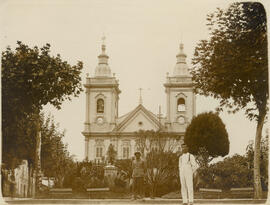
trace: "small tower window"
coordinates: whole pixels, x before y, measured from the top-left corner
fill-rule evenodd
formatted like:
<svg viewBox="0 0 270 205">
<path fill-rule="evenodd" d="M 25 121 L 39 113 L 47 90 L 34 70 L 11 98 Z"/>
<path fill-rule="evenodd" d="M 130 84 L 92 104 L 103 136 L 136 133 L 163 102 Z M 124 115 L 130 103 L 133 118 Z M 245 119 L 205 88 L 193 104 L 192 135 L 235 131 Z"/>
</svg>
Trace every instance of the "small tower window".
<svg viewBox="0 0 270 205">
<path fill-rule="evenodd" d="M 97 113 L 104 113 L 104 100 L 102 99 L 98 99 L 97 102 Z"/>
<path fill-rule="evenodd" d="M 185 102 L 184 98 L 179 98 L 177 102 L 177 111 L 185 111 L 186 109 Z"/>
</svg>

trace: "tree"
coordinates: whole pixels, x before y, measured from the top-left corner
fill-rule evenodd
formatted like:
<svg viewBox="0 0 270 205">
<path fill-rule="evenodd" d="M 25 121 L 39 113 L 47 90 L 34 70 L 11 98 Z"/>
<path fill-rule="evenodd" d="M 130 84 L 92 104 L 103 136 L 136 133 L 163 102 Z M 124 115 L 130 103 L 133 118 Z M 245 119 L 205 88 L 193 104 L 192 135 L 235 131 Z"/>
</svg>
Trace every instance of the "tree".
<svg viewBox="0 0 270 205">
<path fill-rule="evenodd" d="M 269 150 L 269 138 L 268 129 L 266 130 L 266 134 L 264 137 L 263 136 L 261 141 L 260 160 L 260 165 L 261 181 L 263 190 L 267 191 L 268 185 L 268 168 Z M 246 152 L 245 157 L 246 157 L 248 161 L 249 169 L 254 170 L 254 143 L 252 140 L 248 145 L 246 149 Z"/>
<path fill-rule="evenodd" d="M 231 190 L 229 189 L 234 188 L 249 187 L 253 185 L 252 172 L 252 171 L 248 166 L 248 162 L 247 157 L 236 154 L 232 156 L 224 158 L 223 160 L 216 163 L 212 164 L 208 167 L 203 167 L 199 169 L 201 180 L 201 184 L 199 185 L 200 187 L 209 188 L 216 188 L 226 190 Z"/>
<path fill-rule="evenodd" d="M 179 177 L 178 158 L 176 153 L 172 153 L 171 150 L 167 151 L 160 149 L 156 149 L 158 150 L 153 150 L 146 154 L 146 160 L 147 171 L 146 176 L 146 181 L 149 187 L 150 195 L 151 197 L 160 196 L 168 193 L 175 190 L 175 189 L 179 188 L 179 181 L 180 183 Z"/>
<path fill-rule="evenodd" d="M 151 193 L 149 194 L 153 197 L 159 195 L 168 193 L 172 189 L 176 188 L 179 181 L 178 178 L 178 167 L 177 154 L 173 153 L 173 152 L 178 144 L 177 141 L 179 137 L 173 133 L 169 133 L 158 130 L 159 131 L 149 130 L 141 130 L 135 133 L 136 139 L 136 145 L 138 149 L 146 160 L 147 171 L 146 176 L 146 181 L 149 187 Z"/>
<path fill-rule="evenodd" d="M 3 119 L 7 120 L 24 112 L 29 113 L 34 113 L 41 110 L 43 106 L 49 103 L 59 109 L 63 101 L 67 99 L 71 101 L 71 95 L 78 96 L 82 90 L 81 85 L 81 79 L 80 75 L 83 65 L 80 61 L 74 66 L 69 65 L 67 62 L 62 60 L 59 54 L 55 57 L 50 55 L 50 44 L 47 44 L 43 47 L 39 49 L 37 46 L 31 48 L 19 41 L 17 41 L 18 46 L 14 53 L 9 46 L 2 54 L 2 82 L 3 110 L 13 111 L 11 116 L 3 115 Z"/>
<path fill-rule="evenodd" d="M 28 163 L 28 184 L 31 184 L 31 180 L 30 176 L 33 176 L 33 171 L 35 159 L 35 154 L 36 138 L 37 128 L 33 122 L 33 120 L 36 120 L 37 115 L 24 115 L 24 118 L 19 119 L 15 118 L 14 122 L 7 127 L 3 125 L 2 130 L 2 161 L 6 166 L 6 168 L 12 171 L 20 164 L 23 159 L 27 159 Z M 28 197 L 32 188 L 28 185 Z M 2 113 L 6 112 L 3 109 Z"/>
<path fill-rule="evenodd" d="M 37 131 L 37 128 L 33 122 L 34 118 L 31 114 L 20 119 L 16 119 L 13 124 L 11 124 L 7 127 L 2 126 L 2 144 L 3 142 L 2 149 L 2 159 L 8 169 L 13 169 L 17 167 L 20 163 L 22 159 L 28 159 L 28 166 L 30 167 L 33 165 L 35 158 L 34 159 L 35 153 L 35 148 L 36 140 L 35 136 Z M 3 113 L 5 112 L 3 109 Z"/>
<path fill-rule="evenodd" d="M 206 112 L 198 115 L 199 116 L 194 117 L 189 125 L 186 130 L 184 138 L 185 143 L 187 144 L 191 153 L 195 155 L 199 155 L 200 156 L 196 159 L 200 159 L 201 165 L 207 166 L 210 161 L 214 158 L 220 156 L 224 156 L 228 154 L 229 150 L 229 143 L 228 134 L 226 130 L 225 126 L 220 117 L 212 112 Z"/>
<path fill-rule="evenodd" d="M 141 156 L 145 157 L 145 152 L 149 152 L 151 149 L 152 144 L 152 140 L 154 135 L 154 131 L 153 130 L 149 130 L 143 131 L 145 130 L 140 130 L 137 132 L 135 132 L 136 140 L 136 144 L 138 151 L 143 155 Z"/>
<path fill-rule="evenodd" d="M 41 169 L 45 176 L 50 177 L 55 177 L 55 186 L 63 187 L 63 182 L 65 178 L 69 173 L 73 171 L 74 165 L 73 156 L 70 155 L 67 149 L 67 145 L 63 143 L 63 139 L 65 136 L 65 131 L 61 132 L 59 130 L 59 125 L 55 123 L 52 116 L 49 116 L 45 119 L 43 115 L 41 117 L 42 121 L 41 128 Z"/>
<path fill-rule="evenodd" d="M 82 90 L 80 73 L 83 66 L 82 62 L 78 62 L 77 65 L 71 66 L 67 62 L 62 60 L 59 54 L 55 57 L 50 55 L 50 45 L 48 44 L 39 49 L 37 46 L 30 48 L 18 40 L 18 46 L 13 52 L 9 46 L 2 54 L 2 114 L 3 146 L 3 159 L 13 158 L 20 159 L 26 155 L 30 156 L 29 161 L 36 155 L 35 164 L 36 173 L 38 168 L 38 158 L 37 153 L 30 153 L 34 150 L 38 150 L 40 139 L 40 121 L 39 116 L 43 106 L 49 103 L 59 109 L 63 101 L 67 99 L 71 100 L 71 95 L 77 97 Z M 35 134 L 30 136 L 26 135 L 24 129 L 19 129 L 18 124 L 26 122 L 32 124 L 32 126 L 36 126 L 35 130 Z M 33 132 L 27 126 L 25 129 L 29 132 Z M 27 152 L 23 155 L 19 155 L 18 152 Z M 26 149 L 26 146 L 31 146 L 31 149 Z M 20 146 L 22 144 L 25 146 Z"/>
<path fill-rule="evenodd" d="M 145 154 L 150 152 L 152 150 L 159 149 L 157 150 L 163 151 L 167 150 L 168 151 L 173 151 L 176 147 L 178 145 L 177 140 L 179 140 L 179 138 L 176 134 L 172 133 L 165 132 L 158 130 L 160 131 L 148 130 L 140 130 L 137 132 L 135 132 L 136 142 L 137 149 L 141 152 L 142 156 L 145 157 Z"/>
<path fill-rule="evenodd" d="M 192 73 L 196 92 L 206 96 L 211 96 L 220 100 L 220 105 L 219 110 L 222 111 L 222 108 L 228 108 L 228 111 L 234 113 L 240 110 L 244 109 L 247 117 L 251 120 L 255 119 L 257 123 L 255 142 L 254 167 L 255 198 L 262 198 L 260 178 L 260 145 L 262 130 L 267 112 L 268 86 L 268 72 L 266 14 L 263 5 L 258 2 L 243 2 L 241 3 L 234 3 L 226 10 L 218 9 L 207 17 L 207 25 L 210 32 L 210 38 L 207 40 L 201 40 L 197 45 L 195 49 L 194 58 L 192 59 L 193 69 Z"/>
<path fill-rule="evenodd" d="M 86 191 L 87 188 L 103 188 L 107 185 L 105 180 L 104 179 L 104 172 L 105 174 L 104 166 L 106 165 L 98 163 L 89 161 L 86 158 L 85 160 L 81 162 L 77 162 L 77 166 L 75 166 L 75 172 L 66 174 L 69 176 L 65 179 L 64 183 L 67 187 L 67 185 L 71 185 L 72 189 L 75 191 L 81 192 L 82 191 Z M 76 174 L 76 170 L 77 168 L 77 172 Z"/>
</svg>

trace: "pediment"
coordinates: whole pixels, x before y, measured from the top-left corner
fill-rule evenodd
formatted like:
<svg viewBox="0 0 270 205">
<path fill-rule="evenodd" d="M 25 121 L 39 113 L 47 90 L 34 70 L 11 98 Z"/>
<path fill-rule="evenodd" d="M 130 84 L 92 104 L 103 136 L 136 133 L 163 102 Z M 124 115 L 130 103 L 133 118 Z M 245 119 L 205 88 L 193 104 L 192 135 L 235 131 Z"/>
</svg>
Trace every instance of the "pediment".
<svg viewBox="0 0 270 205">
<path fill-rule="evenodd" d="M 116 128 L 116 131 L 119 132 L 135 132 L 141 130 L 159 130 L 162 126 L 155 116 L 146 109 L 141 105 L 139 105 L 136 109 L 129 114 Z"/>
</svg>

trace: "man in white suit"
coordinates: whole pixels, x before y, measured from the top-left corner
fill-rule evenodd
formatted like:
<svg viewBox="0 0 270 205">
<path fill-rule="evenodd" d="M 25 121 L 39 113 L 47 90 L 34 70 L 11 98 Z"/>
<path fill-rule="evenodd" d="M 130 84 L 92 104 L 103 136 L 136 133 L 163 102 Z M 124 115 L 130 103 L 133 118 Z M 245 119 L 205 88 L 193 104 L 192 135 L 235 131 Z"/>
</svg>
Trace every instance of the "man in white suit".
<svg viewBox="0 0 270 205">
<path fill-rule="evenodd" d="M 187 145 L 184 144 L 180 147 L 182 147 L 182 153 L 179 158 L 179 170 L 181 186 L 181 193 L 183 201 L 183 205 L 188 205 L 186 204 L 192 205 L 194 200 L 193 183 L 193 175 L 195 175 L 198 168 L 198 165 L 195 159 L 194 155 L 193 155 L 188 152 L 188 148 Z"/>
</svg>

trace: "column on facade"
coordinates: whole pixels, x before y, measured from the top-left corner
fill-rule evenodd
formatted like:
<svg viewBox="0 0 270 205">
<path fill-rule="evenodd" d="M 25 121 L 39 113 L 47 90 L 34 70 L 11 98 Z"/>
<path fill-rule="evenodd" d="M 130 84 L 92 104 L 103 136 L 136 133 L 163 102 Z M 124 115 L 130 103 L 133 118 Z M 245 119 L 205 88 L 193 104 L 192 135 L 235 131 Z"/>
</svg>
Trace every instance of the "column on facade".
<svg viewBox="0 0 270 205">
<path fill-rule="evenodd" d="M 123 142 L 124 141 L 120 140 L 118 142 L 117 154 L 118 152 L 118 158 L 121 159 L 123 158 L 122 153 Z"/>
<path fill-rule="evenodd" d="M 167 96 L 167 114 L 168 122 L 172 121 L 171 120 L 170 113 L 170 105 L 171 107 L 170 102 L 170 92 L 169 88 L 166 88 Z"/>
<path fill-rule="evenodd" d="M 116 111 L 116 117 L 118 118 L 119 115 L 118 110 L 119 112 L 118 107 L 119 99 L 117 95 L 116 99 L 117 97 L 116 102 L 116 109 L 115 107 Z"/>
<path fill-rule="evenodd" d="M 85 129 L 83 129 L 87 132 L 91 131 L 89 130 L 90 122 L 90 109 L 89 111 L 90 105 L 90 92 L 87 88 L 86 93 L 86 107 L 85 122 Z"/>
<path fill-rule="evenodd" d="M 110 119 L 111 123 L 114 123 L 114 111 L 113 113 L 114 105 L 113 93 L 113 89 L 111 92 L 111 121 Z"/>
</svg>

